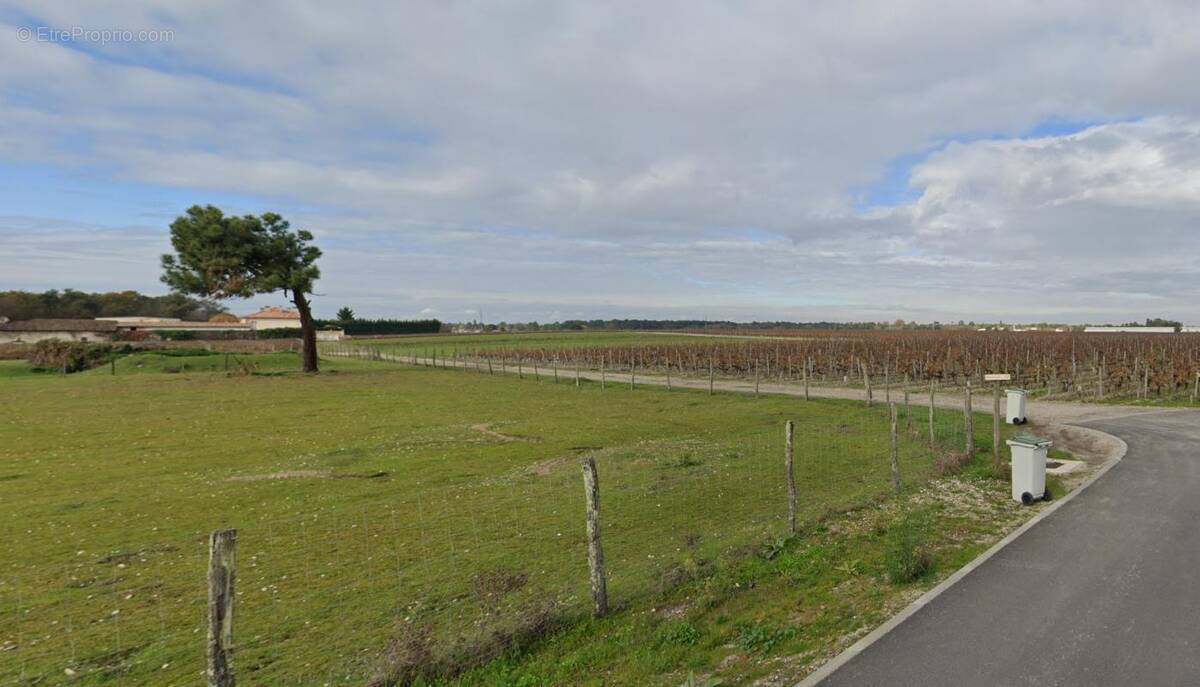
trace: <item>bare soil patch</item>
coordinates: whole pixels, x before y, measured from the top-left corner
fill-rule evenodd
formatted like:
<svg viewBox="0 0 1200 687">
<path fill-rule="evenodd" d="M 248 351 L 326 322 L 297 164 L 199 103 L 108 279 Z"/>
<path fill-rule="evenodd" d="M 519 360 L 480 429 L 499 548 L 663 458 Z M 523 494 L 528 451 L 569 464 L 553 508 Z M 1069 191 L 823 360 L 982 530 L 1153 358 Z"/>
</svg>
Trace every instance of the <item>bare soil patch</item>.
<svg viewBox="0 0 1200 687">
<path fill-rule="evenodd" d="M 288 479 L 309 478 L 342 479 L 373 479 L 385 477 L 389 474 L 385 471 L 379 471 L 355 473 L 335 473 L 329 469 L 322 469 L 318 470 L 286 470 L 263 474 L 237 475 L 229 477 L 227 481 L 258 481 Z"/>
<path fill-rule="evenodd" d="M 519 442 L 538 443 L 542 442 L 542 438 L 538 437 L 531 437 L 507 434 L 492 429 L 492 423 L 481 423 L 470 426 L 472 430 L 498 440 L 505 442 Z"/>
</svg>

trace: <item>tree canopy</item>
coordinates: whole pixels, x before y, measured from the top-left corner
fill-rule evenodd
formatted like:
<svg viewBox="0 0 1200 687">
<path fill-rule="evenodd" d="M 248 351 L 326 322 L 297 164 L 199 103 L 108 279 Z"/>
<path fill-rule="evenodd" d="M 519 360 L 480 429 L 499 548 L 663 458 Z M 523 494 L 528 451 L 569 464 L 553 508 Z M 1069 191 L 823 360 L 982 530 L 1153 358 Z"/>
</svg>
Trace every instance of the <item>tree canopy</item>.
<svg viewBox="0 0 1200 687">
<path fill-rule="evenodd" d="M 212 205 L 191 207 L 171 224 L 171 242 L 176 254 L 162 256 L 163 281 L 178 293 L 196 295 L 214 299 L 245 298 L 258 294 L 282 291 L 291 297 L 301 316 L 304 345 L 304 370 L 310 372 L 317 372 L 316 329 L 307 297 L 320 275 L 316 262 L 321 255 L 321 250 L 311 243 L 314 235 L 305 230 L 291 230 L 290 225 L 281 215 L 269 212 L 262 215 L 228 216 Z"/>
<path fill-rule="evenodd" d="M 132 291 L 92 293 L 69 289 L 38 293 L 23 291 L 0 291 L 0 316 L 15 320 L 49 318 L 82 319 L 127 316 L 166 317 L 197 321 L 204 321 L 226 309 L 212 300 L 191 298 L 177 293 L 160 296 L 151 296 Z"/>
</svg>

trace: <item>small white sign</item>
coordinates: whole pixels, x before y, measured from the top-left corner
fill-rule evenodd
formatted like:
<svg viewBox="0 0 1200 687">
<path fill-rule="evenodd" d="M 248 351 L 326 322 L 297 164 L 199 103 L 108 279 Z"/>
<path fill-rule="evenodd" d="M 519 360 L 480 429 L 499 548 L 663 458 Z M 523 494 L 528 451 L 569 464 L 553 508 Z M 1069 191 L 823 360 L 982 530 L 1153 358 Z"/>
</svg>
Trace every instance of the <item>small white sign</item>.
<svg viewBox="0 0 1200 687">
<path fill-rule="evenodd" d="M 984 380 L 988 382 L 994 382 L 1011 381 L 1012 377 L 1011 374 L 1005 373 L 997 373 L 993 374 L 984 374 Z"/>
</svg>

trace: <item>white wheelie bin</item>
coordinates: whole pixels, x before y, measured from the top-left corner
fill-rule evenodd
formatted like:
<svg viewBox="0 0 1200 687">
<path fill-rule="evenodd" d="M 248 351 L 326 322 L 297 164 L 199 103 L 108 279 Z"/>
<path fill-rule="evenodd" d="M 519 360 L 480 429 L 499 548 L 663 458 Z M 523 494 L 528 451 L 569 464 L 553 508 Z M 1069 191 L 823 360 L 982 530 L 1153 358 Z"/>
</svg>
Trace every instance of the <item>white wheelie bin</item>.
<svg viewBox="0 0 1200 687">
<path fill-rule="evenodd" d="M 1011 452 L 1011 465 L 1012 499 L 1028 505 L 1034 501 L 1046 498 L 1047 494 L 1045 486 L 1047 454 L 1049 447 L 1053 444 L 1050 440 L 1030 435 L 1020 435 L 1006 442 Z"/>
<path fill-rule="evenodd" d="M 1007 401 L 1007 420 L 1009 424 L 1016 425 L 1024 424 L 1026 420 L 1025 404 L 1026 394 L 1025 390 L 1021 389 L 1009 389 L 1006 391 Z"/>
</svg>

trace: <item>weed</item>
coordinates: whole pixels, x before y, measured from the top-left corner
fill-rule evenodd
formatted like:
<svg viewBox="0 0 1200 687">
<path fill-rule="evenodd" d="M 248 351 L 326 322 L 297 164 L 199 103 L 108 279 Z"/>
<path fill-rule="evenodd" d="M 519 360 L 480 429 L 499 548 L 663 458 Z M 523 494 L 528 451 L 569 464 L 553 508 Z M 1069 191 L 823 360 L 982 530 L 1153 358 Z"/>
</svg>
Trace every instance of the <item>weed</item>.
<svg viewBox="0 0 1200 687">
<path fill-rule="evenodd" d="M 714 562 L 707 560 L 698 560 L 689 558 L 681 563 L 674 564 L 665 569 L 660 576 L 660 592 L 666 594 L 683 584 L 692 580 L 705 578 L 711 575 L 715 569 Z"/>
<path fill-rule="evenodd" d="M 759 555 L 765 560 L 773 560 L 784 552 L 794 537 L 790 535 L 788 536 L 778 537 L 763 544 L 760 550 Z"/>
<path fill-rule="evenodd" d="M 860 574 L 861 570 L 861 561 L 857 559 L 843 561 L 843 562 L 835 566 L 835 570 L 849 576 L 854 576 Z"/>
<path fill-rule="evenodd" d="M 453 677 L 503 656 L 520 652 L 534 642 L 554 632 L 563 625 L 563 618 L 557 604 L 549 602 L 516 612 L 510 617 L 478 622 L 477 631 L 471 636 L 463 635 L 446 642 L 439 642 L 433 639 L 430 626 L 414 626 L 406 624 L 392 641 L 367 685 L 371 687 L 406 687 Z"/>
<path fill-rule="evenodd" d="M 693 673 L 689 672 L 688 678 L 682 683 L 681 687 L 725 687 L 726 683 L 715 677 L 702 678 L 698 679 Z"/>
<path fill-rule="evenodd" d="M 935 566 L 934 558 L 927 541 L 927 537 L 924 526 L 911 519 L 905 519 L 889 530 L 886 536 L 887 540 L 884 553 L 884 568 L 887 579 L 894 584 L 904 584 L 916 581 L 931 573 Z"/>
<path fill-rule="evenodd" d="M 684 469 L 701 465 L 704 462 L 696 458 L 695 458 L 691 452 L 684 452 L 676 459 L 668 464 L 668 467 Z"/>
<path fill-rule="evenodd" d="M 960 473 L 970 462 L 970 457 L 965 451 L 953 450 L 938 451 L 934 458 L 933 465 L 935 474 L 939 476 L 946 476 Z"/>
<path fill-rule="evenodd" d="M 525 586 L 528 576 L 522 572 L 502 568 L 486 572 L 476 573 L 472 576 L 472 584 L 475 594 L 480 600 L 497 599 L 504 596 Z"/>
<path fill-rule="evenodd" d="M 736 639 L 737 646 L 746 651 L 766 655 L 770 653 L 781 643 L 795 636 L 796 632 L 794 628 L 785 628 L 763 623 L 739 623 L 737 627 L 738 635 Z"/>
<path fill-rule="evenodd" d="M 693 624 L 686 622 L 680 622 L 666 625 L 661 628 L 658 633 L 658 639 L 660 643 L 687 646 L 692 646 L 696 644 L 700 638 L 702 633 Z"/>
</svg>

